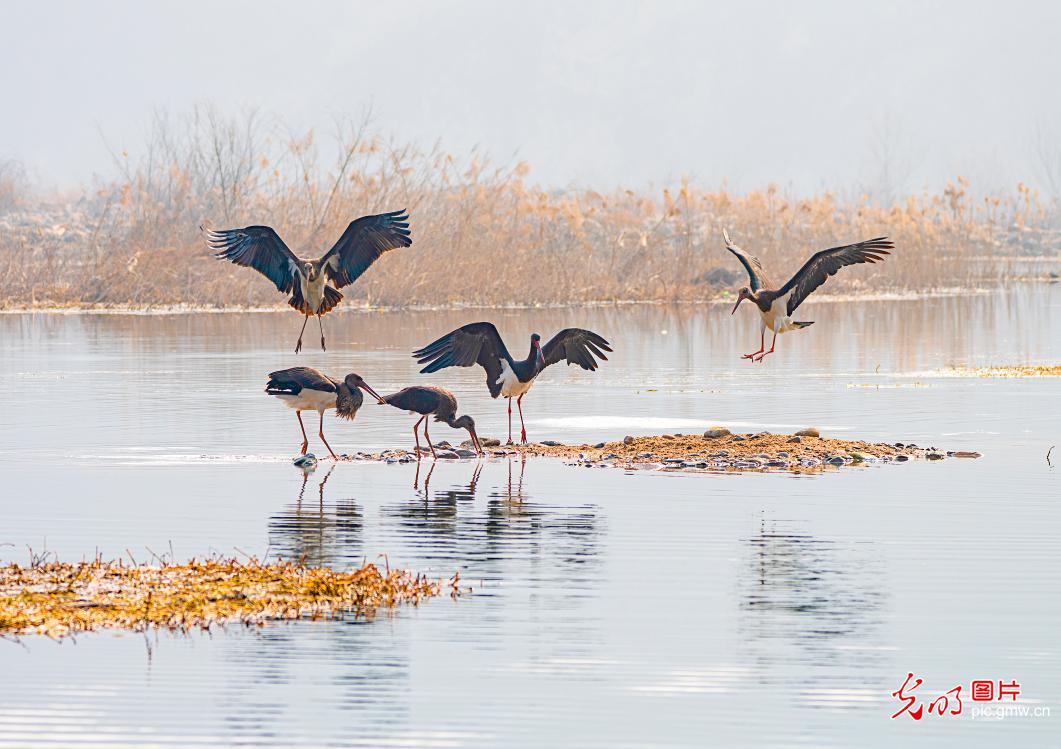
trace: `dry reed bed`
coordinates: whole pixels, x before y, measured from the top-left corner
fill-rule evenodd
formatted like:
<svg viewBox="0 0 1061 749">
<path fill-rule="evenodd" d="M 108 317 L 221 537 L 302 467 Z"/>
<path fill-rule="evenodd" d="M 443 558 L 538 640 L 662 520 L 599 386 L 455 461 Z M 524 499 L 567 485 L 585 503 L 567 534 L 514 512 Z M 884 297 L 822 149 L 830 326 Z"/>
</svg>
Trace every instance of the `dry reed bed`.
<svg viewBox="0 0 1061 749">
<path fill-rule="evenodd" d="M 951 367 L 941 372 L 944 376 L 965 377 L 996 378 L 1025 378 L 1048 377 L 1061 377 L 1061 365 L 1008 365 L 1006 366 L 974 367 Z"/>
<path fill-rule="evenodd" d="M 915 194 L 891 206 L 878 206 L 865 197 L 843 200 L 828 192 L 798 200 L 773 187 L 741 194 L 699 188 L 685 181 L 658 191 L 544 190 L 529 183 L 526 163 L 494 167 L 476 153 L 467 159 L 390 142 L 348 122 L 337 125 L 333 160 L 323 157 L 312 133 L 302 137 L 281 136 L 256 119 L 225 120 L 205 110 L 179 121 L 160 116 L 141 161 L 116 158 L 121 177 L 76 207 L 64 206 L 57 217 L 29 218 L 0 235 L 0 305 L 24 307 L 115 305 L 171 305 L 254 306 L 283 304 L 279 294 L 258 274 L 210 259 L 196 228 L 204 222 L 218 226 L 273 225 L 296 253 L 317 254 L 330 247 L 350 219 L 366 213 L 405 208 L 411 211 L 415 245 L 382 258 L 347 294 L 348 301 L 375 306 L 557 304 L 593 301 L 681 301 L 713 299 L 745 282 L 738 263 L 724 251 L 719 232 L 726 225 L 737 243 L 759 255 L 778 281 L 795 271 L 812 250 L 880 235 L 891 235 L 898 249 L 888 263 L 845 271 L 829 282 L 830 292 L 939 289 L 997 282 L 1016 272 L 1000 255 L 1056 254 L 1059 238 L 1047 228 L 1053 218 L 1025 185 L 1008 197 L 975 198 L 961 177 L 938 195 Z"/>
<path fill-rule="evenodd" d="M 447 590 L 458 594 L 457 577 L 445 582 L 433 581 L 403 570 L 381 570 L 372 564 L 345 573 L 290 562 L 264 563 L 256 560 L 210 559 L 178 564 L 147 565 L 97 561 L 75 563 L 37 562 L 25 567 L 15 564 L 0 568 L 0 635 L 40 634 L 55 637 L 108 628 L 142 631 L 157 629 L 180 632 L 230 624 L 262 625 L 271 620 L 333 617 L 349 612 L 362 617 L 371 617 L 380 609 L 407 603 L 414 604 Z"/>
</svg>

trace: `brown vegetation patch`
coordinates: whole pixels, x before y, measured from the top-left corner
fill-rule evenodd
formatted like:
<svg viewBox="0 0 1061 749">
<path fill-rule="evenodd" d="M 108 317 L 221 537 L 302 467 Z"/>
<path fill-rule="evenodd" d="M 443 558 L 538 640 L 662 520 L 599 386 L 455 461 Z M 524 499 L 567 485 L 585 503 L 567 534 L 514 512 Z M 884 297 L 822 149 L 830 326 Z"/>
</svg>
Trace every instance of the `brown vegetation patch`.
<svg viewBox="0 0 1061 749">
<path fill-rule="evenodd" d="M 877 462 L 901 462 L 914 458 L 940 459 L 946 457 L 979 457 L 979 453 L 938 451 L 935 447 L 921 448 L 914 444 L 896 443 L 874 443 L 858 440 L 845 440 L 813 436 L 778 435 L 765 433 L 707 437 L 700 435 L 671 435 L 628 437 L 623 440 L 589 445 L 532 444 L 515 448 L 523 453 L 558 457 L 576 460 L 579 464 L 634 468 L 658 468 L 673 470 L 777 470 L 797 471 L 820 470 L 824 467 Z"/>
<path fill-rule="evenodd" d="M 858 440 L 844 440 L 817 436 L 813 428 L 790 435 L 778 435 L 767 433 L 731 434 L 725 428 L 715 428 L 702 435 L 667 435 L 632 437 L 604 443 L 567 445 L 554 442 L 488 447 L 491 456 L 524 455 L 552 457 L 566 459 L 577 465 L 615 468 L 703 471 L 783 471 L 806 472 L 841 466 L 876 463 L 905 462 L 911 459 L 941 460 L 947 458 L 979 458 L 982 454 L 972 451 L 942 451 L 933 446 L 925 448 L 912 443 L 876 443 Z M 376 460 L 398 463 L 412 462 L 417 459 L 412 452 L 401 449 L 391 449 L 378 453 L 358 453 L 341 457 L 356 460 Z M 445 459 L 475 459 L 469 442 L 452 449 L 447 442 L 436 445 L 439 457 Z M 430 456 L 424 448 L 421 458 Z"/>
<path fill-rule="evenodd" d="M 262 625 L 271 620 L 333 617 L 347 612 L 371 618 L 377 610 L 438 595 L 445 587 L 457 595 L 457 577 L 445 582 L 433 581 L 403 570 L 381 570 L 372 563 L 346 573 L 289 562 L 263 563 L 253 559 L 245 563 L 230 559 L 213 559 L 155 566 L 96 561 L 71 564 L 55 562 L 0 566 L 0 635 L 40 634 L 57 637 L 105 628 L 137 630 L 160 629 L 181 632 L 227 624 Z"/>
<path fill-rule="evenodd" d="M 946 369 L 945 374 L 952 376 L 967 377 L 1002 378 L 1056 377 L 1061 377 L 1061 365 L 1008 365 L 976 368 L 960 367 L 954 367 Z"/>
</svg>

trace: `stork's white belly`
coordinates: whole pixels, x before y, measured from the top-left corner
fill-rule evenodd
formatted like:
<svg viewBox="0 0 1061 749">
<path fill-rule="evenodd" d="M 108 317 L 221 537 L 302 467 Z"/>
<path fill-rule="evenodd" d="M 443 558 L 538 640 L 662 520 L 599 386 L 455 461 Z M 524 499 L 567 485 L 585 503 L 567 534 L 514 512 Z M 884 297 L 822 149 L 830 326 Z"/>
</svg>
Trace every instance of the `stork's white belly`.
<svg viewBox="0 0 1061 749">
<path fill-rule="evenodd" d="M 306 388 L 297 394 L 276 394 L 275 397 L 290 408 L 300 411 L 307 410 L 315 410 L 321 412 L 336 408 L 336 393 L 328 392 Z"/>
<path fill-rule="evenodd" d="M 318 310 L 324 298 L 324 291 L 326 280 L 325 275 L 322 271 L 315 281 L 311 281 L 304 275 L 300 275 L 302 296 L 312 310 Z"/>
<path fill-rule="evenodd" d="M 524 395 L 531 387 L 533 383 L 533 378 L 527 382 L 521 382 L 510 366 L 507 360 L 501 359 L 502 372 L 495 384 L 501 384 L 501 395 L 504 397 L 518 397 Z"/>
<path fill-rule="evenodd" d="M 774 300 L 769 311 L 765 312 L 760 311 L 764 326 L 769 330 L 779 333 L 784 333 L 798 328 L 794 326 L 792 318 L 787 313 L 787 298 L 779 298 Z"/>
</svg>

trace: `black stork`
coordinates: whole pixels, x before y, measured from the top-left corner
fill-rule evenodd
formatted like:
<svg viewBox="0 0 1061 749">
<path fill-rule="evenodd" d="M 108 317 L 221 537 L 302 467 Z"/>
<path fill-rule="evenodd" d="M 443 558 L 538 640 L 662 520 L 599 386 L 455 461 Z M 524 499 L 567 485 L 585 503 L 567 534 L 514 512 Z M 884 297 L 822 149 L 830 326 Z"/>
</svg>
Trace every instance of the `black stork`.
<svg viewBox="0 0 1061 749">
<path fill-rule="evenodd" d="M 301 454 L 305 455 L 308 447 L 308 439 L 301 416 L 302 411 L 318 410 L 320 417 L 319 436 L 333 458 L 338 459 L 325 437 L 323 431 L 323 417 L 327 410 L 334 409 L 340 418 L 353 420 L 363 403 L 362 389 L 382 403 L 381 397 L 357 374 L 351 372 L 341 381 L 314 369 L 306 367 L 295 367 L 270 373 L 265 392 L 275 397 L 289 407 L 295 410 L 303 435 Z"/>
<path fill-rule="evenodd" d="M 727 232 L 723 230 L 726 248 L 739 259 L 749 275 L 751 285 L 739 289 L 737 301 L 730 314 L 734 314 L 742 301 L 748 299 L 756 305 L 762 319 L 760 350 L 741 357 L 759 362 L 774 351 L 778 334 L 811 326 L 813 322 L 793 321 L 791 316 L 804 300 L 842 267 L 856 264 L 881 262 L 895 246 L 887 237 L 880 237 L 853 244 L 828 249 L 815 253 L 791 279 L 779 288 L 768 280 L 757 257 L 748 254 L 732 243 Z M 774 331 L 770 351 L 765 351 L 765 333 L 767 329 Z"/>
<path fill-rule="evenodd" d="M 317 260 L 303 260 L 296 256 L 280 238 L 275 230 L 267 226 L 249 226 L 241 229 L 205 230 L 209 246 L 215 251 L 215 257 L 256 269 L 273 282 L 278 290 L 291 296 L 287 303 L 306 317 L 294 352 L 299 353 L 302 346 L 302 337 L 310 317 L 316 314 L 320 328 L 322 349 L 326 349 L 321 317 L 338 305 L 344 296 L 337 290 L 354 282 L 386 251 L 412 244 L 407 215 L 403 210 L 363 217 L 351 222 L 334 246 Z"/>
<path fill-rule="evenodd" d="M 456 416 L 457 400 L 452 393 L 441 388 L 426 386 L 412 386 L 382 398 L 380 403 L 421 415 L 420 419 L 415 423 L 413 429 L 417 459 L 420 455 L 420 448 L 417 430 L 422 422 L 424 426 L 424 434 L 433 457 L 437 457 L 434 447 L 431 442 L 428 431 L 428 418 L 433 415 L 436 422 L 447 423 L 451 428 L 468 430 L 473 445 L 477 454 L 484 454 L 476 432 L 474 421 L 470 415 Z"/>
<path fill-rule="evenodd" d="M 563 329 L 542 347 L 540 334 L 532 333 L 529 354 L 523 361 L 515 360 L 507 349 L 495 326 L 487 321 L 464 325 L 413 353 L 419 364 L 425 364 L 420 373 L 432 373 L 451 366 L 467 367 L 477 364 L 486 369 L 488 390 L 493 398 L 503 396 L 508 399 L 508 444 L 512 444 L 512 421 L 511 399 L 516 396 L 521 424 L 521 441 L 526 444 L 527 438 L 520 400 L 529 390 L 537 376 L 548 366 L 564 360 L 569 364 L 576 364 L 586 370 L 596 370 L 598 363 L 594 356 L 602 360 L 608 360 L 603 352 L 612 352 L 610 345 L 603 337 L 591 331 L 575 328 Z"/>
</svg>

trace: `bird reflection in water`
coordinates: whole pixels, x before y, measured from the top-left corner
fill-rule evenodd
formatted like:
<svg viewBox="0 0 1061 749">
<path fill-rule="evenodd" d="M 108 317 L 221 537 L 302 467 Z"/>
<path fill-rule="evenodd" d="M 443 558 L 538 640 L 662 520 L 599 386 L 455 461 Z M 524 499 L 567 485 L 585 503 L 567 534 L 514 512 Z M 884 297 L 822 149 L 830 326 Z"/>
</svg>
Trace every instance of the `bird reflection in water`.
<svg viewBox="0 0 1061 749">
<path fill-rule="evenodd" d="M 834 669 L 851 666 L 866 667 L 882 653 L 865 645 L 879 642 L 882 647 L 882 612 L 888 596 L 880 584 L 886 577 L 875 545 L 822 539 L 794 529 L 792 521 L 761 519 L 759 533 L 745 540 L 750 557 L 740 576 L 743 640 L 748 645 L 750 658 L 768 669 L 791 662 L 794 647 L 808 652 L 808 661 L 816 664 L 816 673 L 808 673 L 803 695 L 813 702 Z"/>
<path fill-rule="evenodd" d="M 270 518 L 269 525 L 269 544 L 278 556 L 287 559 L 300 559 L 313 566 L 335 566 L 345 563 L 359 563 L 363 555 L 363 517 L 357 502 L 351 498 L 338 498 L 328 507 L 325 501 L 325 487 L 335 468 L 334 464 L 318 483 L 316 504 L 306 498 L 310 474 L 304 474 L 296 502 Z"/>
</svg>

